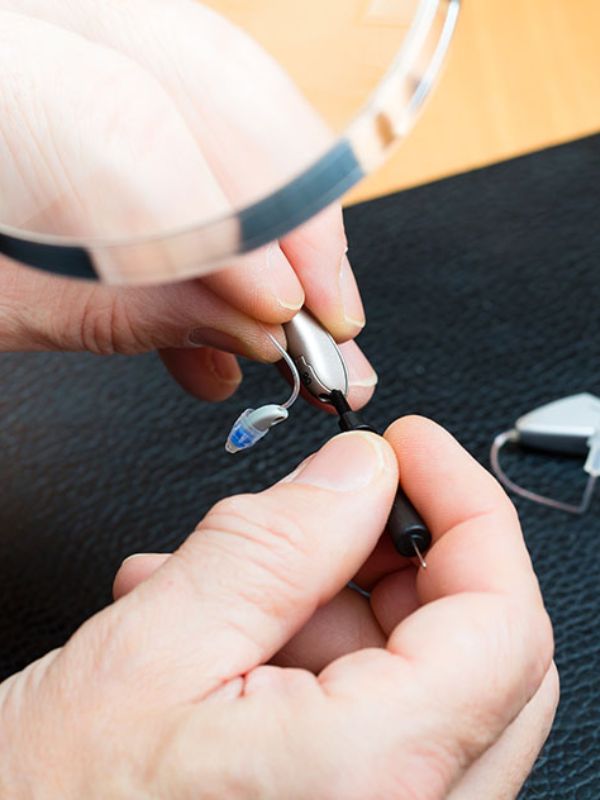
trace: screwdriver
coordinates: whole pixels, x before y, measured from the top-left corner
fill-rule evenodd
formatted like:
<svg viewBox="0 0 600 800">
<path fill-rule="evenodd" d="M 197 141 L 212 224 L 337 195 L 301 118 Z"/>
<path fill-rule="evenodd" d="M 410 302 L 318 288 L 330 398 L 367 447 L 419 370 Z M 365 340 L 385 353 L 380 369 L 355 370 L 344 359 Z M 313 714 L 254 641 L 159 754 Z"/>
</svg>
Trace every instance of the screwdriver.
<svg viewBox="0 0 600 800">
<path fill-rule="evenodd" d="M 350 406 L 347 399 L 348 389 L 348 375 L 343 355 L 333 338 L 307 310 L 303 309 L 289 322 L 284 324 L 289 354 L 293 360 L 305 389 L 318 401 L 335 409 L 339 418 L 339 424 L 342 431 L 362 430 L 378 433 L 373 427 L 365 422 Z M 424 555 L 431 545 L 431 533 L 400 486 L 389 517 L 388 530 L 397 552 L 406 557 L 416 557 L 422 567 L 426 567 Z"/>
<path fill-rule="evenodd" d="M 398 553 L 406 557 L 417 557 L 422 569 L 427 567 L 424 555 L 431 545 L 431 535 L 427 527 L 400 486 L 396 494 L 388 522 L 388 530 L 394 545 Z M 344 394 L 338 390 L 333 390 L 330 395 L 330 402 L 338 414 L 340 429 L 344 432 L 358 430 L 367 431 L 378 434 L 379 432 L 362 419 L 360 415 L 352 410 Z"/>
</svg>

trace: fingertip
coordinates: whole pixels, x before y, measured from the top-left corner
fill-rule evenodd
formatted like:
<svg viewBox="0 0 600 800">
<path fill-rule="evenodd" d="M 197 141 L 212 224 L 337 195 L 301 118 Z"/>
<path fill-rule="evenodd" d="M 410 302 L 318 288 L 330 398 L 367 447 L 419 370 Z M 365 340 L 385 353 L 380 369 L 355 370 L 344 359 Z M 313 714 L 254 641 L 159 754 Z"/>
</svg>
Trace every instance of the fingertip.
<svg viewBox="0 0 600 800">
<path fill-rule="evenodd" d="M 272 243 L 266 247 L 240 257 L 236 261 L 235 265 L 206 276 L 202 280 L 210 289 L 236 308 L 253 319 L 269 324 L 280 324 L 292 318 L 304 304 L 305 298 L 303 287 L 293 268 L 277 243 Z"/>
<path fill-rule="evenodd" d="M 355 341 L 350 341 L 338 346 L 344 359 L 348 373 L 348 401 L 353 410 L 360 410 L 370 401 L 375 391 L 378 381 L 378 375 L 360 347 Z"/>
<path fill-rule="evenodd" d="M 332 298 L 326 298 L 323 293 L 311 297 L 307 289 L 307 299 L 306 306 L 340 346 L 353 341 L 363 332 L 366 323 L 350 319 L 344 315 L 343 306 Z"/>
<path fill-rule="evenodd" d="M 199 399 L 210 402 L 219 402 L 227 399 L 236 392 L 243 379 L 243 375 L 236 357 L 231 354 L 208 347 L 200 347 L 193 349 L 169 349 L 160 351 L 161 359 L 170 373 L 183 389 Z"/>
<path fill-rule="evenodd" d="M 353 411 L 359 411 L 368 405 L 374 394 L 376 385 L 368 386 L 363 386 L 355 384 L 349 384 L 348 396 L 347 399 L 350 406 Z"/>
<path fill-rule="evenodd" d="M 319 313 L 313 311 L 314 304 L 310 308 L 315 314 L 331 335 L 338 344 L 342 345 L 354 340 L 361 334 L 365 327 L 365 323 L 359 324 L 344 317 L 341 311 L 334 309 L 328 309 Z"/>
<path fill-rule="evenodd" d="M 456 441 L 447 430 L 431 419 L 418 415 L 414 414 L 402 417 L 396 420 L 389 425 L 384 434 L 385 438 L 393 444 L 404 442 L 409 442 L 413 443 L 421 441 L 425 437 L 432 437 L 441 436 Z"/>
<path fill-rule="evenodd" d="M 408 415 L 398 419 L 389 425 L 384 434 L 384 438 L 390 443 L 398 458 L 402 478 L 418 484 L 429 477 L 429 484 L 437 476 L 441 477 L 450 473 L 460 479 L 460 474 L 467 470 L 470 477 L 476 476 L 491 485 L 496 483 L 491 476 L 458 441 L 450 432 L 431 419 L 418 415 Z"/>
<path fill-rule="evenodd" d="M 115 577 L 113 584 L 113 596 L 115 601 L 128 594 L 141 583 L 149 578 L 171 556 L 168 554 L 159 554 L 141 553 L 139 554 L 133 554 L 124 560 Z"/>
<path fill-rule="evenodd" d="M 278 347 L 272 342 L 275 338 L 280 348 L 287 350 L 287 341 L 285 333 L 281 325 L 262 325 L 260 328 L 262 336 L 262 340 L 260 344 L 260 350 L 257 346 L 257 358 L 264 363 L 277 363 L 282 360 L 282 354 Z"/>
<path fill-rule="evenodd" d="M 347 256 L 348 248 L 341 206 L 334 203 L 283 239 L 282 248 L 300 279 L 304 288 L 307 307 L 339 343 L 354 339 L 365 327 L 365 313 L 355 276 Z"/>
<path fill-rule="evenodd" d="M 505 519 L 509 518 L 508 512 L 514 515 L 514 507 L 496 480 L 451 434 L 435 422 L 420 416 L 409 416 L 398 420 L 389 426 L 384 435 L 394 450 L 398 459 L 400 478 L 403 488 L 430 527 L 435 539 L 461 523 L 478 516 L 501 513 Z"/>
<path fill-rule="evenodd" d="M 410 417 L 395 422 L 385 433 L 398 458 L 400 479 L 403 489 L 421 515 L 432 534 L 433 544 L 427 556 L 428 569 L 418 572 L 417 584 L 422 601 L 428 603 L 441 597 L 462 592 L 499 593 L 521 598 L 524 607 L 540 604 L 540 593 L 515 508 L 494 477 L 446 431 L 435 423 L 420 417 Z"/>
<path fill-rule="evenodd" d="M 295 472 L 292 483 L 302 484 L 335 491 L 354 492 L 370 487 L 374 481 L 383 479 L 393 487 L 397 481 L 397 461 L 393 450 L 383 438 L 373 433 L 362 431 L 354 431 L 340 434 L 330 440 L 308 461 L 303 468 Z"/>
</svg>

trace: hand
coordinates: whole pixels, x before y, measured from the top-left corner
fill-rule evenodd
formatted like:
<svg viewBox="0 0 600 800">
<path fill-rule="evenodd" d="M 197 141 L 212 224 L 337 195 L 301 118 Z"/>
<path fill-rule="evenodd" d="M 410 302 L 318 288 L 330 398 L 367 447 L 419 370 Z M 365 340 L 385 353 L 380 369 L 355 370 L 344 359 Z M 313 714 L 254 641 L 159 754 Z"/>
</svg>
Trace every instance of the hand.
<svg viewBox="0 0 600 800">
<path fill-rule="evenodd" d="M 495 481 L 440 428 L 419 418 L 406 419 L 392 426 L 383 438 L 356 432 L 335 438 L 290 476 L 261 494 L 225 499 L 210 512 L 179 551 L 171 556 L 142 556 L 124 562 L 115 583 L 116 602 L 85 624 L 66 646 L 10 679 L 0 689 L 0 796 L 14 798 L 196 798 L 268 798 L 470 800 L 515 798 L 548 732 L 557 700 L 557 677 L 552 662 L 552 634 L 514 509 Z M 405 488 L 432 529 L 434 540 L 425 572 L 393 553 L 386 537 L 380 539 L 397 485 L 398 466 Z M 370 601 L 344 586 L 352 577 L 371 592 Z"/>
<path fill-rule="evenodd" d="M 291 142 L 302 142 L 310 153 L 319 153 L 331 136 L 276 64 L 239 30 L 193 0 L 133 0 L 99 5 L 93 0 L 48 3 L 41 0 L 0 0 L 1 132 L 5 146 L 0 149 L 0 221 L 40 232 L 98 236 L 152 234 L 229 212 L 258 194 L 284 182 L 298 167 Z M 158 348 L 169 369 L 185 388 L 203 399 L 222 400 L 236 389 L 242 377 L 235 354 L 272 362 L 279 357 L 260 324 L 284 340 L 280 327 L 305 303 L 343 345 L 351 375 L 353 405 L 360 406 L 372 395 L 377 376 L 353 341 L 364 324 L 364 311 L 348 259 L 341 209 L 333 206 L 283 240 L 240 259 L 229 268 L 197 280 L 165 287 L 126 289 L 68 281 L 34 272 L 0 257 L 0 351 L 53 349 L 132 354 Z M 306 152 L 301 157 L 303 168 L 311 161 Z"/>
</svg>

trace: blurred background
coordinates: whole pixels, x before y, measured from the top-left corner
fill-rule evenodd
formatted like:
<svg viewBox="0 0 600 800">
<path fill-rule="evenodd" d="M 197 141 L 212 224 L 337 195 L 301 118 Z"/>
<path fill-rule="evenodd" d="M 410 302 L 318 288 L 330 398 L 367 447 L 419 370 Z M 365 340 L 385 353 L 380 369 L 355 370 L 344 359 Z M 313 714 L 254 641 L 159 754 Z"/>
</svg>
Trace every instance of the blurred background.
<svg viewBox="0 0 600 800">
<path fill-rule="evenodd" d="M 367 179 L 349 196 L 348 202 L 370 198 L 587 135 L 600 130 L 600 2 L 596 0 L 464 0 L 457 30 L 442 77 L 417 125 L 389 162 L 376 174 Z M 356 104 L 347 93 L 341 93 L 330 102 Z M 365 47 L 377 48 L 377 41 L 365 40 Z M 344 0 L 329 0 L 328 6 L 343 5 Z M 365 63 L 369 62 L 369 53 L 365 52 Z"/>
<path fill-rule="evenodd" d="M 462 0 L 460 18 L 440 79 L 432 81 L 429 71 L 443 20 L 455 20 L 456 4 L 413 0 L 305 0 L 301 3 L 280 0 L 204 0 L 197 7 L 167 3 L 159 18 L 149 13 L 122 46 L 152 74 L 132 105 L 126 93 L 114 103 L 126 103 L 120 126 L 111 126 L 111 149 L 94 118 L 112 119 L 113 94 L 98 95 L 107 102 L 89 107 L 90 75 L 72 81 L 69 107 L 84 109 L 65 135 L 61 111 L 53 121 L 63 137 L 57 170 L 67 172 L 64 182 L 39 188 L 37 176 L 9 169 L 3 180 L 5 203 L 0 202 L 0 221 L 23 233 L 68 235 L 84 241 L 94 237 L 166 236 L 178 228 L 203 229 L 201 234 L 157 248 L 94 249 L 94 266 L 106 279 L 139 282 L 194 276 L 222 257 L 231 257 L 246 247 L 288 230 L 379 164 L 388 143 L 400 136 L 404 140 L 385 165 L 350 192 L 345 204 L 378 197 L 584 136 L 600 129 L 600 0 Z M 344 141 L 349 138 L 360 167 L 353 173 L 345 163 L 309 192 L 294 182 Z M 243 220 L 241 237 L 235 212 L 292 185 L 292 198 Z M 66 25 L 93 38 L 99 35 L 91 17 L 78 7 L 62 6 Z M 415 52 L 415 38 L 407 35 L 413 20 L 427 21 L 428 37 Z M 147 133 L 155 116 L 173 121 L 149 147 Z M 92 120 L 83 159 L 75 133 L 91 114 Z M 432 83 L 436 88 L 413 128 L 414 110 Z M 153 81 L 157 75 L 168 91 L 157 112 Z M 61 59 L 48 50 L 43 74 Z M 28 7 L 33 0 L 6 0 L 9 8 Z M 42 14 L 55 21 L 56 8 L 49 3 Z M 397 86 L 385 78 L 394 62 Z M 189 127 L 200 140 L 201 153 L 189 135 Z M 288 83 L 268 55 L 292 78 Z M 256 49 L 240 31 L 244 31 L 261 46 Z M 102 91 L 103 75 L 93 75 Z M 69 76 L 78 72 L 63 66 Z"/>
</svg>

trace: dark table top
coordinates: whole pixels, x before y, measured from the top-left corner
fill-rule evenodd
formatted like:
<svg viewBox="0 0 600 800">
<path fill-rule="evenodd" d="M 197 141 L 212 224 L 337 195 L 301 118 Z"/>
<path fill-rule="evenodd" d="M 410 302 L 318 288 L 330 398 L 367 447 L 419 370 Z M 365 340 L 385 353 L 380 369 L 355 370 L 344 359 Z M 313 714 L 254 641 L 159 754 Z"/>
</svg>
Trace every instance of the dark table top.
<svg viewBox="0 0 600 800">
<path fill-rule="evenodd" d="M 426 414 L 446 426 L 486 465 L 493 435 L 511 426 L 519 415 L 547 401 L 584 390 L 600 394 L 600 137 L 594 137 L 354 207 L 346 212 L 351 254 L 365 297 L 369 321 L 361 343 L 380 373 L 381 383 L 368 415 L 379 425 L 407 412 Z M 244 459 L 229 459 L 222 447 L 231 421 L 244 406 L 276 396 L 281 384 L 270 369 L 250 364 L 240 396 L 220 406 L 207 406 L 185 396 L 167 376 L 155 356 L 101 359 L 86 355 L 34 354 L 0 356 L 0 471 L 4 496 L 0 511 L 0 673 L 5 676 L 64 641 L 83 620 L 109 601 L 112 578 L 122 559 L 136 550 L 163 551 L 176 546 L 217 499 L 229 493 L 259 489 L 276 479 L 334 432 L 331 420 L 306 406 L 295 410 L 294 419 Z M 585 518 L 577 518 L 523 501 L 518 503 L 527 540 L 555 627 L 562 700 L 554 730 L 523 795 L 527 800 L 600 798 L 600 579 L 598 498 Z M 541 492 L 576 502 L 585 482 L 581 461 L 507 452 L 506 463 L 514 477 Z"/>
</svg>

